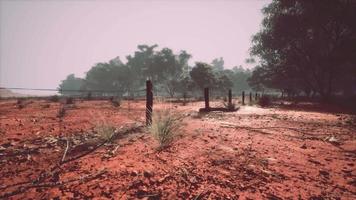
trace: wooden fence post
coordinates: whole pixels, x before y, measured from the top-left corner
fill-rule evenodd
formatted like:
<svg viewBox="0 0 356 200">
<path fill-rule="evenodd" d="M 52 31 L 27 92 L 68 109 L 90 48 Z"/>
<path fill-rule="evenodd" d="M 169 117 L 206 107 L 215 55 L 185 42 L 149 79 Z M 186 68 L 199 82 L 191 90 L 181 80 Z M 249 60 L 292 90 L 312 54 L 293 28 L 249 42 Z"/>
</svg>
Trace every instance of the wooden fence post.
<svg viewBox="0 0 356 200">
<path fill-rule="evenodd" d="M 249 102 L 251 105 L 252 101 L 252 92 L 250 92 L 249 95 Z"/>
<path fill-rule="evenodd" d="M 255 96 L 255 101 L 259 100 L 258 99 L 258 93 L 256 91 Z"/>
<path fill-rule="evenodd" d="M 228 102 L 230 106 L 232 103 L 232 94 L 231 89 L 229 89 L 228 94 Z"/>
<path fill-rule="evenodd" d="M 153 103 L 153 99 L 152 84 L 151 80 L 147 80 L 146 83 L 146 126 L 150 126 L 152 123 L 152 117 Z"/>
<path fill-rule="evenodd" d="M 208 110 L 210 106 L 209 105 L 209 88 L 204 88 L 204 95 L 205 105 L 205 109 Z"/>
<path fill-rule="evenodd" d="M 242 91 L 242 105 L 245 105 L 245 91 Z"/>
</svg>

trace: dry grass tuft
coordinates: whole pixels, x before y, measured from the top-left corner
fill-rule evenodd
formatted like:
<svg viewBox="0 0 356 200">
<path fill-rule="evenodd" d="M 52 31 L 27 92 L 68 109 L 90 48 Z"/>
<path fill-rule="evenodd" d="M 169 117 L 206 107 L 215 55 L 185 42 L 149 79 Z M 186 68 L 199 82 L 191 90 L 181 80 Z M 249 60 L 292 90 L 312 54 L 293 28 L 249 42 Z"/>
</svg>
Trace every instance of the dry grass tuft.
<svg viewBox="0 0 356 200">
<path fill-rule="evenodd" d="M 160 150 L 170 145 L 178 134 L 179 133 L 182 126 L 182 116 L 170 112 L 170 110 L 166 109 L 167 110 L 157 111 L 153 113 L 153 117 L 152 124 L 149 129 L 151 133 L 158 142 L 159 144 L 159 148 Z"/>
<path fill-rule="evenodd" d="M 97 125 L 94 129 L 94 130 L 102 140 L 107 141 L 111 140 L 115 133 L 115 127 L 114 127 L 110 125 L 104 124 L 99 124 L 101 125 Z"/>
</svg>

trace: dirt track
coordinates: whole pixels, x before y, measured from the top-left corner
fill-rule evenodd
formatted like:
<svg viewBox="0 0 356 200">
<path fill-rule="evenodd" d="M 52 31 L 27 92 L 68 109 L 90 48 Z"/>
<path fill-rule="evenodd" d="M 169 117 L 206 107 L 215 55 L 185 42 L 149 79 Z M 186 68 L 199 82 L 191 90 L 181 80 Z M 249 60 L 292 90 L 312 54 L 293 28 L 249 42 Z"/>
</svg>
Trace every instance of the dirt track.
<svg viewBox="0 0 356 200">
<path fill-rule="evenodd" d="M 0 114 L 0 197 L 14 199 L 88 198 L 101 199 L 286 199 L 356 199 L 356 133 L 355 116 L 300 109 L 296 110 L 276 108 L 265 109 L 254 106 L 243 106 L 239 111 L 231 113 L 214 112 L 207 114 L 198 114 L 197 111 L 204 103 L 191 103 L 187 105 L 162 103 L 154 105 L 154 109 L 168 108 L 185 116 L 181 133 L 170 147 L 160 152 L 156 150 L 158 144 L 145 129 L 140 127 L 144 121 L 144 101 L 123 102 L 120 108 L 113 107 L 108 101 L 78 101 L 68 109 L 62 120 L 57 117 L 59 103 L 43 101 L 28 102 L 23 109 L 16 108 L 16 101 L 0 101 Z M 93 128 L 102 123 L 114 125 L 122 135 L 111 142 L 96 148 L 101 141 Z M 66 159 L 74 158 L 86 152 L 92 153 L 67 163 L 59 165 L 66 147 L 66 138 L 72 138 Z M 133 131 L 127 130 L 136 127 Z"/>
</svg>

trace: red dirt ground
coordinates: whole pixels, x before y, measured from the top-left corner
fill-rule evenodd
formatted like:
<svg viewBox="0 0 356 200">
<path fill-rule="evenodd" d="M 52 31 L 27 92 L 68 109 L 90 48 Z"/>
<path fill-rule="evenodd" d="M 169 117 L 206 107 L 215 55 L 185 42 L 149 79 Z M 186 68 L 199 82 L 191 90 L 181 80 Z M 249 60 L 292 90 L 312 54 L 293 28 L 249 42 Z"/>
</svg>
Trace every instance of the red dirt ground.
<svg viewBox="0 0 356 200">
<path fill-rule="evenodd" d="M 63 120 L 57 117 L 60 103 L 38 100 L 28 101 L 22 109 L 16 108 L 16 100 L 2 100 L 0 104 L 0 199 L 182 199 L 356 199 L 356 117 L 348 114 L 274 108 L 260 108 L 256 106 L 243 106 L 236 112 L 229 113 L 215 112 L 200 115 L 197 111 L 204 103 L 189 103 L 185 107 L 178 103 L 172 104 L 162 102 L 154 105 L 154 110 L 166 108 L 185 116 L 180 134 L 169 147 L 161 151 L 157 150 L 158 144 L 142 125 L 145 119 L 144 101 L 123 101 L 121 107 L 115 107 L 107 101 L 76 101 L 74 105 L 69 106 Z M 114 125 L 120 135 L 110 142 L 96 148 L 102 141 L 94 128 L 101 124 Z M 59 164 L 66 148 L 66 138 L 71 138 L 66 157 L 67 163 Z"/>
</svg>

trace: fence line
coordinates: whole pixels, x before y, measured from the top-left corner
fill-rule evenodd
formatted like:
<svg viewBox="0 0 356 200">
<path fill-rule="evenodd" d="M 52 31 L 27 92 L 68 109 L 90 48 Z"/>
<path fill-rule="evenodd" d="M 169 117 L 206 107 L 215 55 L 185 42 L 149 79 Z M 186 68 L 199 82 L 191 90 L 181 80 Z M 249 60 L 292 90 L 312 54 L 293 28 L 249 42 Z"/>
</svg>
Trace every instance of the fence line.
<svg viewBox="0 0 356 200">
<path fill-rule="evenodd" d="M 41 88 L 32 88 L 14 87 L 0 87 L 0 89 L 18 90 L 22 90 L 37 91 L 49 91 L 66 92 L 80 92 L 84 93 L 97 92 L 106 92 L 110 93 L 121 92 L 127 92 L 127 91 L 121 90 L 81 90 L 63 89 L 59 89 Z M 143 89 L 139 90 L 129 91 L 130 92 L 141 92 L 146 91 L 146 89 Z"/>
</svg>

